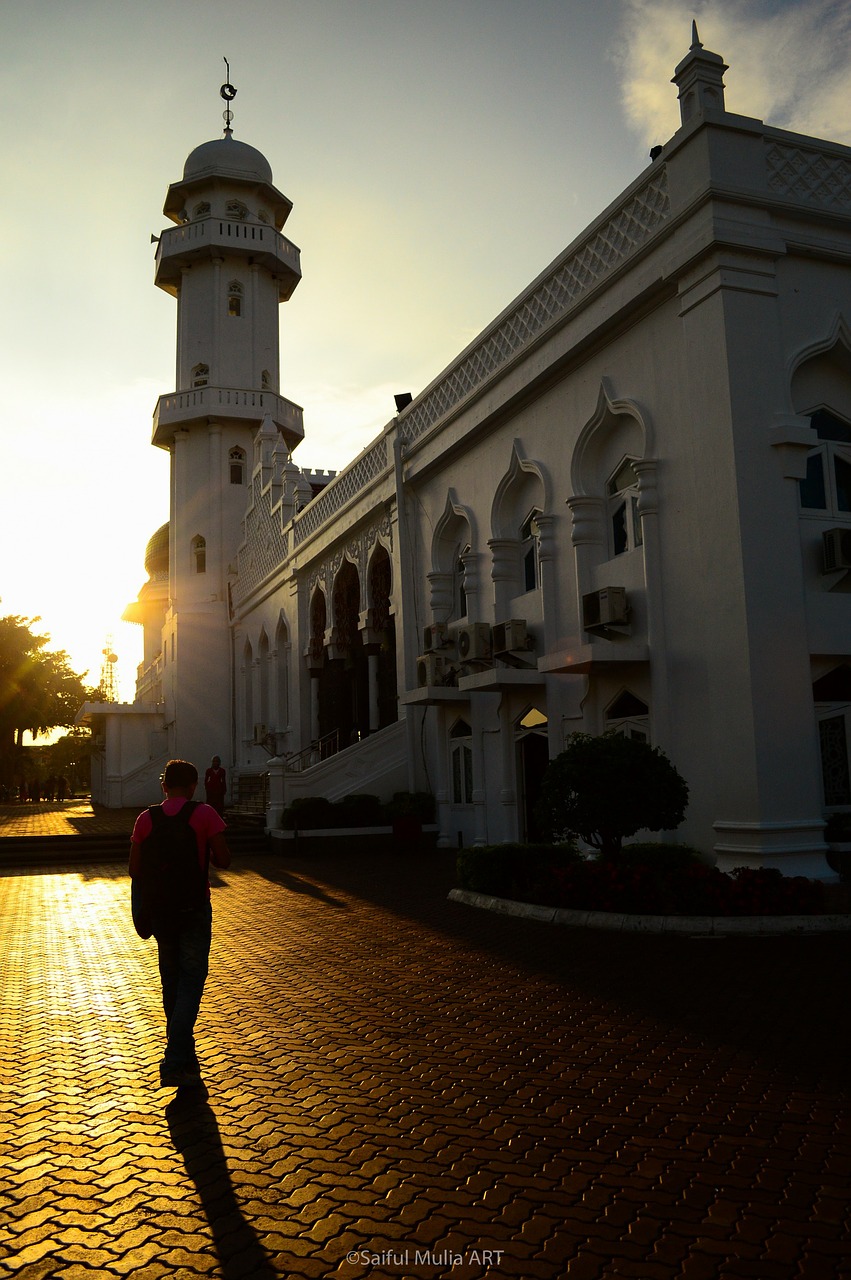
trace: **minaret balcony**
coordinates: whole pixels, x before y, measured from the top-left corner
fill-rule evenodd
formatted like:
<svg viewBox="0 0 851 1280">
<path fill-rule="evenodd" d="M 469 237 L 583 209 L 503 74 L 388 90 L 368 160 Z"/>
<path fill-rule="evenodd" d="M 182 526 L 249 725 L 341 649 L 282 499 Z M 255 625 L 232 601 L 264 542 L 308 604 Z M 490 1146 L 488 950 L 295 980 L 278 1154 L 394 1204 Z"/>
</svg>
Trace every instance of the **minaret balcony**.
<svg viewBox="0 0 851 1280">
<path fill-rule="evenodd" d="M 273 391 L 204 386 L 185 391 L 174 392 L 160 397 L 154 410 L 152 443 L 158 447 L 171 448 L 176 431 L 217 423 L 236 422 L 258 427 L 267 412 L 291 450 L 303 439 L 303 411 L 301 407 Z"/>
<path fill-rule="evenodd" d="M 164 230 L 160 236 L 156 255 L 155 284 L 176 296 L 179 289 L 182 271 L 197 262 L 236 253 L 263 267 L 279 280 L 279 299 L 284 302 L 290 298 L 301 277 L 299 248 L 268 224 L 209 217 Z"/>
</svg>

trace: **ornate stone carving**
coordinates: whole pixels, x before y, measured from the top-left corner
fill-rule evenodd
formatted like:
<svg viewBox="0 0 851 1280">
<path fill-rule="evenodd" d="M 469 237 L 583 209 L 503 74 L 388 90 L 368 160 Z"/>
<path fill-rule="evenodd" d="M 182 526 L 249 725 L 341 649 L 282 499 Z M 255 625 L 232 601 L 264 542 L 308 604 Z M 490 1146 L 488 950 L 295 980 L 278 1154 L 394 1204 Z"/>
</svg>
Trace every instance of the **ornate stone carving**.
<svg viewBox="0 0 851 1280">
<path fill-rule="evenodd" d="M 826 151 L 772 143 L 766 149 L 769 189 L 777 195 L 834 210 L 846 212 L 851 210 L 851 163 L 845 158 Z"/>
</svg>

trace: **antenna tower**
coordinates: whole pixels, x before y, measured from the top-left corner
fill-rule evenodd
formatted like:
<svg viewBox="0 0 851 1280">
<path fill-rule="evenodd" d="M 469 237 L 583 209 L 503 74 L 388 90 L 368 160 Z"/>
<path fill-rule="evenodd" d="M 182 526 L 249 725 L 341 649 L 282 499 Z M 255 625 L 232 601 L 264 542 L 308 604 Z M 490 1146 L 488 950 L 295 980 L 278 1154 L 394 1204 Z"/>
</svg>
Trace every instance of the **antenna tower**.
<svg viewBox="0 0 851 1280">
<path fill-rule="evenodd" d="M 118 660 L 113 648 L 113 635 L 108 635 L 106 639 L 106 645 L 102 651 L 103 655 L 100 678 L 100 689 L 103 701 L 113 703 L 117 701 L 117 694 L 115 672 L 115 665 Z"/>
</svg>

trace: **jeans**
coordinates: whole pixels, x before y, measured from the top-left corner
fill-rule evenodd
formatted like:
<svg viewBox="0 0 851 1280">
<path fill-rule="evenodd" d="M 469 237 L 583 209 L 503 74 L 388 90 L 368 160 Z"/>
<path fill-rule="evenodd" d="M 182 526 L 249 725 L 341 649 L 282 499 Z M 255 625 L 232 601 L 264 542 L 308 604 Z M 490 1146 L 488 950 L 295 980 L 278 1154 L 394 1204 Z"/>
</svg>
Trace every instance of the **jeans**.
<svg viewBox="0 0 851 1280">
<path fill-rule="evenodd" d="M 197 1059 L 193 1034 L 208 970 L 212 920 L 211 903 L 184 914 L 175 925 L 161 929 L 155 928 L 159 958 L 159 969 L 162 985 L 163 1004 L 167 1027 L 167 1045 L 162 1063 L 163 1068 L 174 1070 L 197 1067 Z"/>
</svg>

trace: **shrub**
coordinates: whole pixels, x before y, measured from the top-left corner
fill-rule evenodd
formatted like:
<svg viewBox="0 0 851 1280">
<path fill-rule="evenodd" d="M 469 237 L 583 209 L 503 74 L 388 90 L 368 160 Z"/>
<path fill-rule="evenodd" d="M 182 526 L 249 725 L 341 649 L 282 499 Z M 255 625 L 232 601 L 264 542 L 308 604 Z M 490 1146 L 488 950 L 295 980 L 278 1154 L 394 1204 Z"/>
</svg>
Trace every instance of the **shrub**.
<svg viewBox="0 0 851 1280">
<path fill-rule="evenodd" d="M 435 816 L 435 798 L 430 792 L 412 792 L 404 791 L 394 793 L 392 800 L 386 807 L 387 814 L 391 820 L 403 818 L 410 818 L 417 819 L 423 823 L 433 823 Z"/>
<path fill-rule="evenodd" d="M 642 741 L 611 732 L 598 737 L 578 733 L 572 735 L 564 752 L 550 762 L 543 776 L 537 815 L 543 829 L 555 840 L 578 836 L 593 848 L 608 856 L 618 854 L 624 839 L 645 828 L 652 831 L 673 829 L 682 821 L 688 801 L 688 786 L 662 751 Z"/>
<path fill-rule="evenodd" d="M 333 805 L 335 817 L 334 825 L 342 827 L 381 826 L 388 822 L 385 810 L 377 796 L 366 794 L 350 794 Z"/>
<path fill-rule="evenodd" d="M 286 830 L 303 830 L 327 828 L 334 826 L 334 808 L 331 801 L 323 797 L 296 797 L 284 811 L 282 817 L 282 827 Z"/>
</svg>

